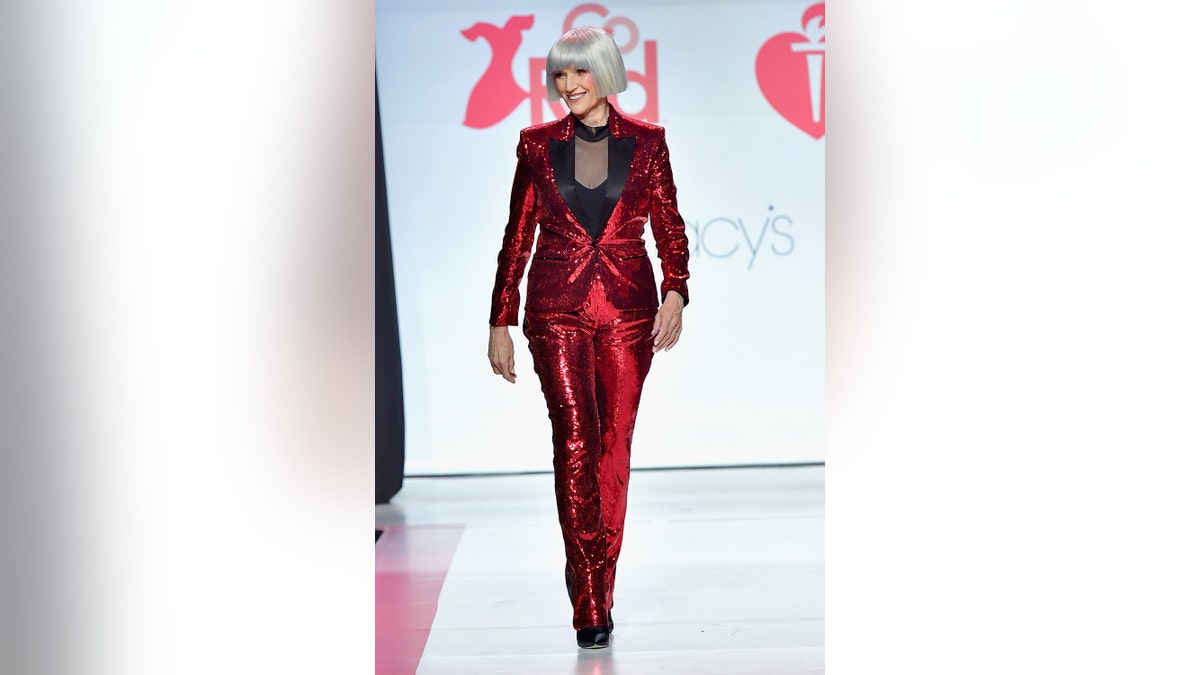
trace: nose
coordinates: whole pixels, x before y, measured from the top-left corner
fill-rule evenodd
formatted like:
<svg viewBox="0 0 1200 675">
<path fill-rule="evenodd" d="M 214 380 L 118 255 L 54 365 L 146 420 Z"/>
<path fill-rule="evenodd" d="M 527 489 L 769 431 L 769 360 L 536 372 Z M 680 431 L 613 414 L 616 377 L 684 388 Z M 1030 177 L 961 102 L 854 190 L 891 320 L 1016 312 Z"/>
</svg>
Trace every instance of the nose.
<svg viewBox="0 0 1200 675">
<path fill-rule="evenodd" d="M 569 70 L 566 73 L 565 82 L 567 91 L 571 91 L 575 86 L 577 78 L 575 73 Z"/>
</svg>

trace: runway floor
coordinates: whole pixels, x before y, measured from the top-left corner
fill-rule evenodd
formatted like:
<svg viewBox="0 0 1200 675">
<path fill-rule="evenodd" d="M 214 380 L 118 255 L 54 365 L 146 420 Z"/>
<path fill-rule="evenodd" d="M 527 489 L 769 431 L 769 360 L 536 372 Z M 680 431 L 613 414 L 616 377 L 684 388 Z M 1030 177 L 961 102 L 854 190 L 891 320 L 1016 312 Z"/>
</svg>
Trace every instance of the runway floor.
<svg viewBox="0 0 1200 675">
<path fill-rule="evenodd" d="M 550 474 L 534 475 L 408 479 L 391 504 L 376 506 L 377 530 L 385 530 L 376 545 L 377 591 L 377 674 L 568 673 L 638 675 L 647 673 L 811 675 L 824 672 L 824 466 L 635 471 L 631 479 L 625 541 L 618 570 L 613 611 L 616 626 L 609 649 L 585 650 L 576 647 L 562 572 L 564 558 Z"/>
</svg>

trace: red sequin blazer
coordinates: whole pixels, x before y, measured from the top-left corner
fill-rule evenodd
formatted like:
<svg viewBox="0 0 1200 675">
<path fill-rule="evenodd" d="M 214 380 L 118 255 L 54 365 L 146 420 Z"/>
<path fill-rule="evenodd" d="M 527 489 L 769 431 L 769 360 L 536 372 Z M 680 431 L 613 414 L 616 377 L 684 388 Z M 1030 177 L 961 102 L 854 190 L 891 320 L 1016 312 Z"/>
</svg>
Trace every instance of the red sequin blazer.
<svg viewBox="0 0 1200 675">
<path fill-rule="evenodd" d="M 519 287 L 538 230 L 527 287 L 526 312 L 568 312 L 580 309 L 597 274 L 614 305 L 620 309 L 656 309 L 668 291 L 675 290 L 688 302 L 688 242 L 680 213 L 663 128 L 624 116 L 611 107 L 608 122 L 610 132 L 608 194 L 617 199 L 611 215 L 595 240 L 570 208 L 576 203 L 573 170 L 567 157 L 576 121 L 571 113 L 559 120 L 523 129 L 517 149 L 517 163 L 510 203 L 510 213 L 499 256 L 490 317 L 490 325 L 518 325 Z M 643 235 L 648 221 L 654 236 L 663 277 L 658 294 Z"/>
</svg>

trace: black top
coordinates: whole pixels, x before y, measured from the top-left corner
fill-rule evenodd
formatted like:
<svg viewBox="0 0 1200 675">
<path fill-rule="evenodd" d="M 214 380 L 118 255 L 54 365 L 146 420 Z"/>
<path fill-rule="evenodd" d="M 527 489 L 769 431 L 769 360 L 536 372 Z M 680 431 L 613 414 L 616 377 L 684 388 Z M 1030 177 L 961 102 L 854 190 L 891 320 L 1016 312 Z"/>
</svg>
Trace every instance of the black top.
<svg viewBox="0 0 1200 675">
<path fill-rule="evenodd" d="M 571 142 L 570 152 L 574 155 L 575 185 L 579 209 L 574 213 L 594 239 L 598 237 L 612 211 L 611 207 L 606 208 L 608 165 L 608 141 L 611 135 L 607 124 L 597 127 L 587 126 L 576 118 L 575 134 Z"/>
<path fill-rule="evenodd" d="M 576 192 L 580 208 L 576 215 L 594 239 L 598 237 L 605 223 L 605 199 L 607 188 L 607 180 L 590 189 L 584 186 L 576 179 Z"/>
</svg>

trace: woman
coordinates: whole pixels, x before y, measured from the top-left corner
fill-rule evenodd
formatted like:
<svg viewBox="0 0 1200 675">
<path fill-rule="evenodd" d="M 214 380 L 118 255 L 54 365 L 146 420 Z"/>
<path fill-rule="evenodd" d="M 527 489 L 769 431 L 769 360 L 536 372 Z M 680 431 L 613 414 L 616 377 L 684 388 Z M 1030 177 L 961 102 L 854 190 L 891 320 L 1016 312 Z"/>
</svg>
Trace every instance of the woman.
<svg viewBox="0 0 1200 675">
<path fill-rule="evenodd" d="M 578 645 L 587 649 L 608 647 L 615 568 L 623 536 L 632 433 L 642 387 L 654 353 L 671 349 L 680 337 L 682 308 L 687 304 L 688 248 L 662 128 L 623 116 L 606 99 L 628 86 L 623 60 L 612 36 L 596 27 L 570 29 L 554 43 L 547 58 L 547 92 L 551 101 L 561 97 L 571 112 L 562 119 L 521 130 L 509 217 L 499 258 L 490 316 L 489 358 L 494 372 L 515 383 L 513 345 L 508 326 L 517 325 L 520 281 L 538 231 L 527 287 L 524 330 L 549 411 L 552 427 L 556 499 L 567 559 L 566 575 Z M 649 220 L 664 275 L 659 294 L 642 236 Z"/>
</svg>

